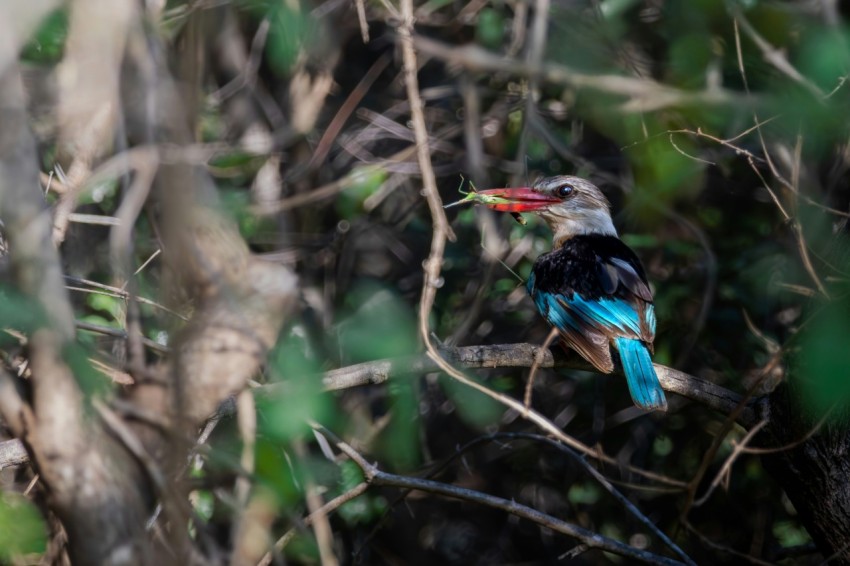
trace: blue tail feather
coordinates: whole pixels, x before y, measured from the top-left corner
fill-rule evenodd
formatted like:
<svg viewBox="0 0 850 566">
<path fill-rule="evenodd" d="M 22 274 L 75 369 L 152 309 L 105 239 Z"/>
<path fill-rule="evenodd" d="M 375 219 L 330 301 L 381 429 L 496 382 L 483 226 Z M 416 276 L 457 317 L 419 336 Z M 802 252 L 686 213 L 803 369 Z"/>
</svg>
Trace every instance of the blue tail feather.
<svg viewBox="0 0 850 566">
<path fill-rule="evenodd" d="M 615 339 L 632 399 L 637 406 L 647 411 L 656 410 L 666 411 L 667 405 L 666 399 L 655 371 L 647 347 L 639 340 L 621 337 Z"/>
</svg>

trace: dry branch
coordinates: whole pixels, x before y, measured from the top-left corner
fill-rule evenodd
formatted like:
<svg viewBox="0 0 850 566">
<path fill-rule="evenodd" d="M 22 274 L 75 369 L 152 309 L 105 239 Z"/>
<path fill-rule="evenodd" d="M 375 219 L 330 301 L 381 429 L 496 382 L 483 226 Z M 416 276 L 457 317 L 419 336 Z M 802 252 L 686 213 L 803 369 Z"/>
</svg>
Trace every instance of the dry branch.
<svg viewBox="0 0 850 566">
<path fill-rule="evenodd" d="M 25 464 L 29 462 L 29 457 L 23 444 L 18 439 L 13 439 L 0 442 L 0 470 L 9 467 Z"/>
<path fill-rule="evenodd" d="M 750 97 L 745 98 L 734 92 L 720 88 L 712 88 L 701 91 L 687 91 L 668 86 L 649 79 L 642 79 L 618 75 L 593 75 L 580 72 L 559 64 L 545 63 L 536 66 L 519 59 L 500 57 L 476 45 L 455 46 L 442 43 L 419 35 L 414 40 L 414 45 L 421 52 L 475 72 L 502 72 L 525 78 L 536 78 L 543 82 L 596 91 L 625 97 L 630 100 L 621 108 L 625 112 L 649 112 L 673 106 L 690 105 L 752 105 L 755 101 Z"/>
<path fill-rule="evenodd" d="M 533 522 L 541 526 L 577 539 L 587 547 L 608 551 L 644 563 L 670 566 L 684 563 L 629 546 L 618 541 L 536 510 L 512 500 L 508 500 L 473 490 L 430 480 L 403 476 L 382 471 L 370 463 L 349 445 L 341 441 L 337 441 L 336 446 L 360 467 L 368 484 L 377 486 L 392 487 L 426 492 L 451 498 L 464 500 L 498 509 Z"/>
<path fill-rule="evenodd" d="M 593 371 L 591 366 L 576 356 L 566 356 L 558 349 L 540 351 L 540 346 L 521 344 L 445 348 L 441 350 L 444 359 L 460 368 L 494 368 L 498 367 L 531 368 L 539 355 L 539 368 L 569 368 Z M 381 383 L 395 375 L 413 374 L 439 371 L 439 365 L 427 355 L 404 358 L 379 360 L 359 364 L 327 372 L 323 379 L 324 386 L 329 390 L 344 389 L 360 385 Z M 660 381 L 665 391 L 673 392 L 727 415 L 732 413 L 741 402 L 742 396 L 713 383 L 660 364 L 654 364 Z M 747 426 L 755 416 L 754 408 L 745 408 L 739 420 Z"/>
</svg>

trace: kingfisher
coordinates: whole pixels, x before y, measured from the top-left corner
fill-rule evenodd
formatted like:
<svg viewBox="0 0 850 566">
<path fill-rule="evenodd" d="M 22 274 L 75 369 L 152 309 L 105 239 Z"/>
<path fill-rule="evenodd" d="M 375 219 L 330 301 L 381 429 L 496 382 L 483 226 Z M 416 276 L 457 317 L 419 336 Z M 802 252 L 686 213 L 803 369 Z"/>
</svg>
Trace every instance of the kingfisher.
<svg viewBox="0 0 850 566">
<path fill-rule="evenodd" d="M 618 355 L 634 404 L 645 411 L 666 411 L 667 401 L 651 360 L 656 327 L 653 298 L 643 266 L 634 251 L 619 239 L 611 217 L 609 202 L 598 187 L 581 177 L 563 175 L 540 179 L 530 187 L 492 189 L 469 194 L 467 199 L 481 203 L 494 210 L 514 213 L 528 212 L 537 214 L 547 223 L 553 234 L 553 250 L 538 257 L 527 281 L 527 289 L 540 314 L 558 330 L 563 345 L 576 351 L 603 374 L 615 370 L 614 353 Z"/>
</svg>

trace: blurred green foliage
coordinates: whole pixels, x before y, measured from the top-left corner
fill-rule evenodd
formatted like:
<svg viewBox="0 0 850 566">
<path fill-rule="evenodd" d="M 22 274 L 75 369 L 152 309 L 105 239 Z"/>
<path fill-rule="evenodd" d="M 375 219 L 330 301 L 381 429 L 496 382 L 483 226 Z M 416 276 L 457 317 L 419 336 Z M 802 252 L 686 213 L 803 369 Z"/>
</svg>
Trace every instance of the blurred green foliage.
<svg viewBox="0 0 850 566">
<path fill-rule="evenodd" d="M 361 524 L 368 524 L 378 519 L 387 509 L 387 503 L 384 497 L 368 491 L 366 493 L 345 503 L 339 508 L 338 512 L 343 521 L 351 527 Z M 339 496 L 349 491 L 365 480 L 359 467 L 351 461 L 345 461 L 340 464 Z"/>
<path fill-rule="evenodd" d="M 287 442 L 302 436 L 310 431 L 310 421 L 331 423 L 333 411 L 330 397 L 323 394 L 321 381 L 314 378 L 319 372 L 317 362 L 309 356 L 302 338 L 291 334 L 281 340 L 269 354 L 269 367 L 272 383 L 280 382 L 286 391 L 286 395 L 257 399 L 258 411 L 262 417 L 260 422 L 263 434 L 282 442 Z"/>
<path fill-rule="evenodd" d="M 61 58 L 64 52 L 64 47 L 68 31 L 68 16 L 65 7 L 54 11 L 43 20 L 35 33 L 24 46 L 21 52 L 21 59 L 26 62 L 37 64 L 50 64 L 57 63 Z"/>
<path fill-rule="evenodd" d="M 844 422 L 850 414 L 850 350 L 847 346 L 847 340 L 850 335 L 850 302 L 845 300 L 816 304 L 806 326 L 801 332 L 799 353 L 796 357 L 795 371 L 793 372 L 795 389 L 800 393 L 803 404 L 813 423 L 829 413 Z"/>
<path fill-rule="evenodd" d="M 378 167 L 367 166 L 356 168 L 347 176 L 345 185 L 335 203 L 336 209 L 340 218 L 347 219 L 352 219 L 363 213 L 363 205 L 367 198 L 373 195 L 385 182 L 388 176 L 385 169 Z"/>
<path fill-rule="evenodd" d="M 323 39 L 320 32 L 320 23 L 310 14 L 308 4 L 299 2 L 271 2 L 267 16 L 271 24 L 267 47 L 269 61 L 275 71 L 282 74 L 289 74 L 299 57 L 316 50 L 318 43 Z"/>
<path fill-rule="evenodd" d="M 476 28 L 476 40 L 482 45 L 489 48 L 494 49 L 498 48 L 502 43 L 504 36 L 505 19 L 500 11 L 494 9 L 486 8 L 479 12 Z"/>
<path fill-rule="evenodd" d="M 43 553 L 46 548 L 46 526 L 38 509 L 24 497 L 9 493 L 0 493 L 0 560 L 10 563 L 20 560 L 22 556 L 26 555 Z"/>
</svg>

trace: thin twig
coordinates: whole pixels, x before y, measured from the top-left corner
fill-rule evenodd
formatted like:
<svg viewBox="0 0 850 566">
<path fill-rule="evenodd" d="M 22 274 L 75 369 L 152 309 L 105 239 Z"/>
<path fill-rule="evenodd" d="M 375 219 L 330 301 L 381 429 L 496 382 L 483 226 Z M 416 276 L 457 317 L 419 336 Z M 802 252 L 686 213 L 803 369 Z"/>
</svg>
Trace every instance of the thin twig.
<svg viewBox="0 0 850 566">
<path fill-rule="evenodd" d="M 254 397 L 250 389 L 244 389 L 236 397 L 236 405 L 237 425 L 242 441 L 242 453 L 240 457 L 240 465 L 247 475 L 240 474 L 237 478 L 234 490 L 234 497 L 239 509 L 244 509 L 247 504 L 250 492 L 251 482 L 248 478 L 254 471 L 256 438 L 257 430 L 257 416 Z"/>
<path fill-rule="evenodd" d="M 303 524 L 309 526 L 315 520 L 319 513 L 326 516 L 333 512 L 346 503 L 362 495 L 368 489 L 369 484 L 365 481 L 358 484 L 349 490 L 324 504 L 318 509 L 311 513 L 302 520 Z M 274 543 L 274 552 L 281 553 L 289 543 L 297 532 L 294 528 L 288 531 Z M 271 563 L 273 556 L 270 551 L 258 562 L 258 566 L 267 566 Z"/>
<path fill-rule="evenodd" d="M 526 64 L 530 67 L 538 67 L 542 64 L 545 51 L 550 5 L 549 0 L 534 0 L 534 16 L 532 22 L 530 39 L 525 59 Z M 527 154 L 527 149 L 529 126 L 533 117 L 537 115 L 536 101 L 540 93 L 539 85 L 540 77 L 530 75 L 525 96 L 525 110 L 523 114 L 523 122 L 515 154 L 515 162 L 523 162 Z M 512 183 L 516 184 L 517 179 L 513 178 Z"/>
<path fill-rule="evenodd" d="M 323 510 L 324 506 L 316 484 L 308 475 L 304 480 L 305 499 L 312 518 L 311 524 L 316 541 L 322 566 L 337 566 L 339 562 L 333 552 L 333 533 L 327 515 Z M 306 461 L 308 454 L 303 440 L 298 439 L 294 445 L 296 454 L 301 461 Z"/>
<path fill-rule="evenodd" d="M 358 17 L 358 20 L 361 32 L 361 36 L 364 44 L 370 43 L 369 29 L 367 19 L 366 17 L 365 4 L 364 0 L 355 0 L 356 9 Z"/>
<path fill-rule="evenodd" d="M 412 38 L 414 20 L 412 0 L 401 0 L 401 23 L 398 30 L 402 53 L 405 84 L 408 97 L 416 142 L 416 149 L 423 186 L 423 192 L 430 210 L 433 232 L 429 257 L 425 262 L 425 274 L 419 312 L 419 333 L 427 351 L 434 357 L 439 357 L 431 341 L 428 320 L 436 295 L 444 253 L 446 238 L 454 241 L 455 237 L 448 223 L 437 188 L 435 176 L 431 162 L 428 141 L 428 134 L 423 112 L 423 103 L 420 96 L 417 76 L 418 66 Z"/>
<path fill-rule="evenodd" d="M 86 279 L 68 275 L 63 275 L 65 280 L 93 287 L 95 289 L 88 289 L 69 286 L 65 286 L 68 290 L 91 293 L 98 293 L 97 289 L 103 290 L 101 294 L 117 298 L 128 299 L 129 293 L 123 289 Z M 143 297 L 135 297 L 139 302 L 164 311 L 184 321 L 189 321 L 188 317 L 181 314 L 159 303 Z"/>
<path fill-rule="evenodd" d="M 531 365 L 524 394 L 523 404 L 526 411 L 531 407 L 531 402 L 533 386 L 536 374 L 543 359 L 542 353 L 547 351 L 556 338 L 561 334 L 557 327 L 553 327 L 550 331 L 542 346 L 535 356 L 533 364 Z"/>
<path fill-rule="evenodd" d="M 710 548 L 733 556 L 759 566 L 774 566 L 774 563 L 761 560 L 745 553 L 740 552 L 726 546 L 714 542 L 702 533 L 687 521 L 683 521 L 683 524 L 687 530 L 699 538 L 701 542 Z"/>
<path fill-rule="evenodd" d="M 78 329 L 97 333 L 125 340 L 128 339 L 128 333 L 121 329 L 113 328 L 78 320 L 74 322 Z M 162 353 L 167 353 L 172 350 L 168 347 L 160 344 L 152 340 L 143 337 L 141 341 L 149 349 Z"/>
<path fill-rule="evenodd" d="M 765 418 L 749 430 L 740 443 L 735 444 L 732 451 L 724 462 L 724 463 L 718 471 L 706 492 L 702 497 L 694 501 L 693 506 L 698 507 L 705 503 L 709 498 L 716 488 L 729 473 L 733 464 L 740 454 L 744 453 L 747 445 L 755 436 L 768 422 Z"/>
</svg>

